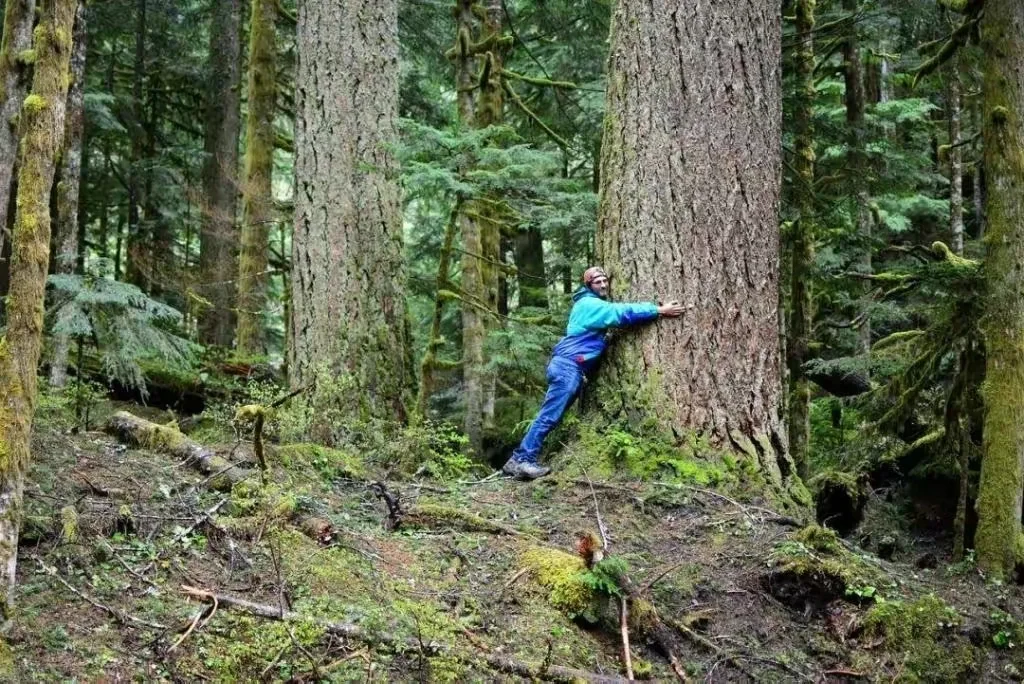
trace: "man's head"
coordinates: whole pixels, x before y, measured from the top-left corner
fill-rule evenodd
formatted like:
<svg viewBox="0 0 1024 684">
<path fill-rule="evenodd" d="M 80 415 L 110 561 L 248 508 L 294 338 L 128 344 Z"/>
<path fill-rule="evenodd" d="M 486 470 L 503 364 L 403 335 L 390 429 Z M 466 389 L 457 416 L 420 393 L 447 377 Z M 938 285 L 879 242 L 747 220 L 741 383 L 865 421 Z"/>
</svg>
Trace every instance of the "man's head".
<svg viewBox="0 0 1024 684">
<path fill-rule="evenodd" d="M 602 299 L 607 299 L 609 292 L 609 279 L 603 268 L 595 266 L 587 269 L 583 276 L 584 285 Z"/>
</svg>

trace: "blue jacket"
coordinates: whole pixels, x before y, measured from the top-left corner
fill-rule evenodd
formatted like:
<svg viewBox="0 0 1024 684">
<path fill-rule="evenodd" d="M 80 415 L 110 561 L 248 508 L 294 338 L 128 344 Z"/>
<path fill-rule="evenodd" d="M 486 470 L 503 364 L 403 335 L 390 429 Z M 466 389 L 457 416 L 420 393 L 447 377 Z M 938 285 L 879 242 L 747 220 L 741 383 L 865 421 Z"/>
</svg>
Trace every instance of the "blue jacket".
<svg viewBox="0 0 1024 684">
<path fill-rule="evenodd" d="M 573 295 L 573 305 L 568 322 L 566 336 L 562 338 L 553 350 L 553 356 L 572 360 L 588 370 L 593 366 L 606 347 L 605 333 L 609 328 L 633 325 L 655 320 L 658 316 L 657 306 L 652 303 L 611 303 L 600 298 L 588 288 L 583 287 Z"/>
</svg>

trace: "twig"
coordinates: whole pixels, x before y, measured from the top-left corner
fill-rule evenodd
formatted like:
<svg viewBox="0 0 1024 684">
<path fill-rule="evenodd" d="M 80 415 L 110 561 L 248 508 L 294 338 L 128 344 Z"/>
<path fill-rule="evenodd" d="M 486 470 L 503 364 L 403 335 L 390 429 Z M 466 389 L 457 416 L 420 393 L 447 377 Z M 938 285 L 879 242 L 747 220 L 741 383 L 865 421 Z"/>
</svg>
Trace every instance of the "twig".
<svg viewBox="0 0 1024 684">
<path fill-rule="evenodd" d="M 177 535 L 171 540 L 170 545 L 172 546 L 179 541 L 190 534 L 200 525 L 204 523 L 212 517 L 222 507 L 227 503 L 229 499 L 225 497 L 209 509 L 190 526 L 182 532 Z"/>
<path fill-rule="evenodd" d="M 511 577 L 502 588 L 502 593 L 512 586 L 515 582 L 530 570 L 530 568 L 522 568 Z"/>
<path fill-rule="evenodd" d="M 620 597 L 620 623 L 623 648 L 623 656 L 627 674 L 627 679 L 632 682 L 634 679 L 630 649 L 628 622 L 628 606 L 626 597 Z"/>
<path fill-rule="evenodd" d="M 160 591 L 160 587 L 131 567 L 116 551 L 109 543 L 103 540 L 103 544 L 108 548 L 111 554 L 119 563 L 126 570 L 132 575 L 150 586 L 159 593 Z"/>
<path fill-rule="evenodd" d="M 188 627 L 182 635 L 169 647 L 168 652 L 174 651 L 196 628 L 205 613 L 209 610 L 209 606 L 205 606 L 196 613 Z"/>
<path fill-rule="evenodd" d="M 318 680 L 322 679 L 318 664 L 308 650 L 299 642 L 294 633 L 294 629 L 289 626 L 288 632 L 292 642 L 295 646 L 309 661 L 313 669 L 313 673 L 317 681 Z"/>
<path fill-rule="evenodd" d="M 853 677 L 860 678 L 864 677 L 866 675 L 864 673 L 851 670 L 841 669 L 833 669 L 821 672 L 822 676 L 831 675 L 836 675 Z"/>
<path fill-rule="evenodd" d="M 674 571 L 685 564 L 687 563 L 684 561 L 673 564 L 645 584 L 637 593 L 642 594 L 647 593 L 655 584 Z"/>
<path fill-rule="evenodd" d="M 57 569 L 45 565 L 42 561 L 37 558 L 36 561 L 44 573 L 53 577 L 71 592 L 95 607 L 109 614 L 121 624 L 125 624 L 129 622 L 160 630 L 168 630 L 167 626 L 160 623 L 150 622 L 133 616 L 100 603 L 83 592 L 74 587 L 59 575 Z"/>
</svg>

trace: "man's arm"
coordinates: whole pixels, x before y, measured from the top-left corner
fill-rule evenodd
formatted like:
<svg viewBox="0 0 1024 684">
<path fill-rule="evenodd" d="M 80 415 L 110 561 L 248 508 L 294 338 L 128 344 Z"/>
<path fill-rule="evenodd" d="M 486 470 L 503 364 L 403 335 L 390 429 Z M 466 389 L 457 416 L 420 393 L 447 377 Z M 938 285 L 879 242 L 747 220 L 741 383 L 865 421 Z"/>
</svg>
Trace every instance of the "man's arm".
<svg viewBox="0 0 1024 684">
<path fill-rule="evenodd" d="M 588 330 L 601 330 L 613 327 L 621 327 L 639 324 L 652 321 L 661 316 L 676 317 L 682 314 L 683 310 L 682 306 L 675 302 L 659 306 L 653 303 L 614 303 L 594 298 L 588 298 L 576 305 L 584 304 L 584 310 L 579 312 L 580 316 L 580 324 Z"/>
</svg>

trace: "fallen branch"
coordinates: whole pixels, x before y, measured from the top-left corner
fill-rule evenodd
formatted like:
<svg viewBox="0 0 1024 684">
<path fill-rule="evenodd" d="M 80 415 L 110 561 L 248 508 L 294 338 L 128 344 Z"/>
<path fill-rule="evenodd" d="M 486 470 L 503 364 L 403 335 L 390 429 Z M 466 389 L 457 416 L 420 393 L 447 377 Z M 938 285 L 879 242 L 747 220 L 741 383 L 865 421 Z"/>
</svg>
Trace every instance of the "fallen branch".
<svg viewBox="0 0 1024 684">
<path fill-rule="evenodd" d="M 210 483 L 210 488 L 221 491 L 229 491 L 236 484 L 251 477 L 251 470 L 235 466 L 211 450 L 191 440 L 176 428 L 161 425 L 145 420 L 127 412 L 121 411 L 111 415 L 103 429 L 123 443 L 150 449 L 171 455 L 191 465 L 207 476 L 214 475 Z"/>
<path fill-rule="evenodd" d="M 385 645 L 400 651 L 421 651 L 421 644 L 415 639 L 404 640 L 390 635 L 380 634 L 371 634 L 356 624 L 320 620 L 306 617 L 288 610 L 282 614 L 279 608 L 224 594 L 219 594 L 190 586 L 184 585 L 180 589 L 187 595 L 201 600 L 214 601 L 221 605 L 242 610 L 254 616 L 275 620 L 312 622 L 324 629 L 326 633 L 343 638 L 361 641 L 370 645 Z M 557 665 L 540 666 L 521 662 L 489 652 L 481 656 L 489 667 L 500 672 L 543 681 L 571 682 L 580 680 L 597 684 L 614 684 L 625 681 L 622 677 L 599 674 Z M 432 643 L 426 646 L 430 654 L 447 656 L 469 665 L 477 664 L 477 658 L 447 645 Z"/>
<path fill-rule="evenodd" d="M 103 604 L 97 601 L 73 586 L 60 576 L 56 568 L 46 566 L 41 560 L 35 559 L 44 573 L 54 578 L 70 591 L 83 600 L 112 616 L 120 624 L 132 623 L 155 629 L 168 630 L 167 626 L 160 623 L 150 622 Z"/>
</svg>

